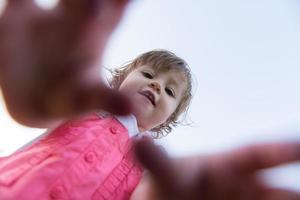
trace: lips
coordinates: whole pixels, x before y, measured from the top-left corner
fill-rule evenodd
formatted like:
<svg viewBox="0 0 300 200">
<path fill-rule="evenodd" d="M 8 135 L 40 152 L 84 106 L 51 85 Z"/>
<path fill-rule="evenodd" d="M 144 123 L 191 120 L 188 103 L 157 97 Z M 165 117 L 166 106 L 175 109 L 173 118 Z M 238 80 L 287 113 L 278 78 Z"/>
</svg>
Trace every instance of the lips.
<svg viewBox="0 0 300 200">
<path fill-rule="evenodd" d="M 155 105 L 155 98 L 154 94 L 150 91 L 146 90 L 147 91 L 142 91 L 138 93 L 142 95 L 145 97 L 151 102 L 154 107 Z"/>
</svg>

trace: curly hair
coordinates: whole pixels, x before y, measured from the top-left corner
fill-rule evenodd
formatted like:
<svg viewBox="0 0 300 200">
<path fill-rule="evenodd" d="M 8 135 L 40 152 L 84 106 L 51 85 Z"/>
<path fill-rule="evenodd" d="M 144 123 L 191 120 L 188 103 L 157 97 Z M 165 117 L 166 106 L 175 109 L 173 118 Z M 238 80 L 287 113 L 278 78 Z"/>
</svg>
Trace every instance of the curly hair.
<svg viewBox="0 0 300 200">
<path fill-rule="evenodd" d="M 110 70 L 112 77 L 109 83 L 112 88 L 118 89 L 129 73 L 133 70 L 143 65 L 148 65 L 152 67 L 156 70 L 164 70 L 162 71 L 173 69 L 183 72 L 186 78 L 187 87 L 177 108 L 165 122 L 154 128 L 150 130 L 152 133 L 154 138 L 159 138 L 163 137 L 167 135 L 172 131 L 172 127 L 174 127 L 183 122 L 179 120 L 179 116 L 183 113 L 187 113 L 188 108 L 191 101 L 192 95 L 192 78 L 190 69 L 187 63 L 182 59 L 171 52 L 166 50 L 153 50 L 142 54 L 133 60 L 125 64 L 121 67 L 116 69 Z"/>
</svg>

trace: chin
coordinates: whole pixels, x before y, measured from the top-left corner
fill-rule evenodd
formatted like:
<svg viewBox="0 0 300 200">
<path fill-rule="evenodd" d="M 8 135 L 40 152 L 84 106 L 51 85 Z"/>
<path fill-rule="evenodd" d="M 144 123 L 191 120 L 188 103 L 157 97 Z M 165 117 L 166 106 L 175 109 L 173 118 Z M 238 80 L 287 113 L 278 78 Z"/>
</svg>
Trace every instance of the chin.
<svg viewBox="0 0 300 200">
<path fill-rule="evenodd" d="M 142 99 L 138 99 L 142 102 L 136 101 L 135 102 L 133 106 L 133 111 L 132 111 L 135 116 L 138 117 L 138 116 L 142 117 L 142 116 L 146 117 L 150 114 L 148 113 L 151 112 L 151 108 L 150 108 L 149 104 L 148 104 L 144 102 L 140 100 Z"/>
<path fill-rule="evenodd" d="M 137 121 L 143 121 L 143 118 L 145 118 L 145 113 L 146 115 L 145 109 L 144 111 L 142 107 L 140 107 L 134 106 L 134 108 L 132 112 L 132 114 L 136 117 Z"/>
<path fill-rule="evenodd" d="M 142 126 L 144 123 L 145 122 L 149 121 L 150 120 L 146 120 L 150 118 L 146 116 L 146 113 L 144 108 L 143 110 L 141 106 L 140 108 L 136 108 L 132 110 L 134 111 L 132 113 L 136 118 L 138 125 L 140 125 L 143 127 L 145 126 Z"/>
</svg>

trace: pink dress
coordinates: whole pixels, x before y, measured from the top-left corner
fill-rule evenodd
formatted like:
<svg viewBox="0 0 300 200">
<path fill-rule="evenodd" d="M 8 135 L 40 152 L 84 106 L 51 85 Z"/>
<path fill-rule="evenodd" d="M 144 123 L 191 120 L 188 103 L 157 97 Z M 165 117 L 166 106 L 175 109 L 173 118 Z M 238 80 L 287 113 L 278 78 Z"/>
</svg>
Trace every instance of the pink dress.
<svg viewBox="0 0 300 200">
<path fill-rule="evenodd" d="M 118 200 L 129 199 L 131 194 L 141 179 L 142 173 L 142 169 L 135 160 L 132 149 L 132 138 L 129 137 L 127 129 L 121 122 L 112 117 L 102 117 L 94 114 L 87 117 L 77 120 L 66 122 L 44 137 L 30 146 L 0 160 L 0 200 L 30 200 L 34 199 L 41 200 L 51 199 L 68 200 L 102 200 L 107 199 Z"/>
</svg>

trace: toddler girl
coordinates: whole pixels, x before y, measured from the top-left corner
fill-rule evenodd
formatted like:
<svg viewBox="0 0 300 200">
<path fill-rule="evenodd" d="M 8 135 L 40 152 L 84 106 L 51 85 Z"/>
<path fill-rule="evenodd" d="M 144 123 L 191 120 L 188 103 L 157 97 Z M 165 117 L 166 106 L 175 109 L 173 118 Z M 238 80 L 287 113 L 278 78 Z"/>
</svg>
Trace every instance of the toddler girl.
<svg viewBox="0 0 300 200">
<path fill-rule="evenodd" d="M 82 117 L 65 122 L 36 141 L 10 156 L 0 159 L 0 199 L 4 200 L 17 199 L 108 199 L 129 199 L 132 193 L 142 177 L 142 169 L 135 159 L 132 148 L 134 138 L 141 135 L 157 138 L 164 136 L 171 131 L 173 126 L 179 122 L 178 118 L 180 114 L 186 111 L 191 99 L 191 75 L 186 62 L 169 51 L 161 50 L 154 50 L 141 55 L 125 66 L 113 72 L 113 77 L 110 83 L 113 88 L 130 95 L 134 103 L 132 115 L 126 116 L 114 116 L 109 113 L 100 112 L 90 113 Z"/>
</svg>

